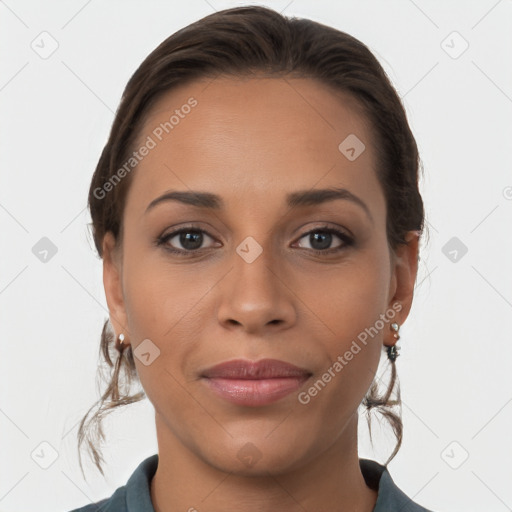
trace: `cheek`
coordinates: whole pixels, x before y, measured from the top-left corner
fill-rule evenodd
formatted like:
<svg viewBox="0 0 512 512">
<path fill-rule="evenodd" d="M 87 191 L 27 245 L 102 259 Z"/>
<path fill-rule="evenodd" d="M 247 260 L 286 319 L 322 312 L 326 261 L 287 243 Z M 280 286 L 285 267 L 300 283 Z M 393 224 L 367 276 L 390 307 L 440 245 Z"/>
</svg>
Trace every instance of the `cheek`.
<svg viewBox="0 0 512 512">
<path fill-rule="evenodd" d="M 389 286 L 389 261 L 384 250 L 375 245 L 353 252 L 337 265 L 313 266 L 287 273 L 286 281 L 293 293 L 291 297 L 299 314 L 297 327 L 304 333 L 302 348 L 316 354 L 317 362 L 322 361 L 326 371 L 340 356 L 344 360 L 342 372 L 338 371 L 329 386 L 332 392 L 322 393 L 324 397 L 316 403 L 339 401 L 356 406 L 372 380 L 371 369 L 376 369 L 382 348 L 382 329 L 375 335 L 366 335 L 367 344 L 360 342 L 386 309 Z M 184 379 L 191 378 L 184 365 L 209 344 L 204 334 L 210 326 L 215 327 L 213 298 L 221 299 L 214 293 L 209 293 L 224 272 L 198 272 L 196 267 L 185 262 L 181 265 L 169 264 L 159 250 L 142 248 L 139 244 L 126 239 L 124 270 L 124 290 L 132 347 L 136 356 L 138 344 L 147 338 L 156 346 L 158 355 L 148 367 L 135 357 L 138 375 L 149 398 L 154 404 L 172 402 L 176 405 L 181 404 L 176 410 L 187 410 L 190 396 L 183 392 Z M 359 347 L 353 345 L 354 339 Z"/>
<path fill-rule="evenodd" d="M 175 355 L 185 350 L 191 350 L 195 342 L 201 339 L 201 329 L 213 320 L 205 317 L 216 309 L 210 300 L 215 294 L 209 294 L 219 277 L 215 271 L 198 272 L 197 266 L 189 264 L 184 260 L 181 264 L 169 264 L 163 250 L 143 247 L 139 242 L 126 238 L 123 285 L 129 328 L 134 345 L 147 338 L 155 342 L 162 352 L 171 344 Z M 327 351 L 333 357 L 343 351 L 346 344 L 373 325 L 386 308 L 389 289 L 389 257 L 386 253 L 384 241 L 375 240 L 363 249 L 347 253 L 347 258 L 336 264 L 316 265 L 309 263 L 287 274 L 286 280 L 298 300 L 295 307 L 303 312 L 298 322 L 311 333 L 317 333 L 316 339 L 324 339 Z"/>
<path fill-rule="evenodd" d="M 327 279 L 316 280 L 317 285 L 323 284 L 322 291 L 317 288 L 315 293 L 309 295 L 310 304 L 321 319 L 323 332 L 317 337 L 317 345 L 315 352 L 323 354 L 324 364 L 315 377 L 298 399 L 308 413 L 305 420 L 311 429 L 323 429 L 335 436 L 339 429 L 358 408 L 375 376 L 382 353 L 383 338 L 392 320 L 391 315 L 387 322 L 382 320 L 382 315 L 386 314 L 389 279 L 388 267 L 376 260 L 374 265 L 365 264 L 348 266 Z M 327 414 L 331 421 L 323 423 Z"/>
<path fill-rule="evenodd" d="M 197 280 L 197 273 L 184 260 L 183 264 L 169 264 L 163 249 L 144 246 L 132 237 L 127 236 L 125 245 L 124 278 L 123 284 L 126 310 L 132 335 L 137 339 L 149 338 L 153 337 L 157 340 L 167 339 L 182 324 L 188 324 L 187 316 L 194 313 L 195 307 L 200 299 L 208 290 L 211 285 L 203 280 Z"/>
<path fill-rule="evenodd" d="M 213 308 L 209 300 L 212 288 L 221 277 L 213 272 L 198 272 L 197 267 L 185 262 L 181 264 L 171 264 L 161 249 L 145 249 L 127 237 L 123 272 L 124 276 L 124 289 L 126 313 L 137 372 L 142 385 L 149 399 L 157 410 L 167 404 L 168 411 L 179 411 L 183 414 L 194 406 L 190 400 L 190 395 L 183 389 L 196 377 L 190 370 L 190 361 L 208 345 L 205 335 L 212 322 Z M 148 366 L 137 355 L 146 350 L 146 346 L 157 355 Z M 145 340 L 151 340 L 145 344 L 138 349 L 138 345 Z"/>
<path fill-rule="evenodd" d="M 394 311 L 388 312 L 388 301 L 390 278 L 390 269 L 384 251 L 373 250 L 362 252 L 333 271 L 319 275 L 305 283 L 302 294 L 307 297 L 307 302 L 315 314 L 310 317 L 321 326 L 317 339 L 321 346 L 317 349 L 325 354 L 325 367 L 318 376 L 328 381 L 332 393 L 325 393 L 324 400 L 328 401 L 351 403 L 355 408 L 372 381 L 382 353 L 383 340 L 394 317 Z"/>
<path fill-rule="evenodd" d="M 319 325 L 324 326 L 324 333 L 332 340 L 329 352 L 333 356 L 333 350 L 341 350 L 347 341 L 357 338 L 359 334 L 374 325 L 382 313 L 386 311 L 388 301 L 390 281 L 389 261 L 381 251 L 373 250 L 369 250 L 362 252 L 354 253 L 341 264 L 334 268 L 303 275 L 298 287 L 297 295 L 302 298 L 313 313 L 312 318 L 318 320 Z"/>
<path fill-rule="evenodd" d="M 140 257 L 126 262 L 125 292 L 127 317 L 132 338 L 131 342 L 138 376 L 148 398 L 158 412 L 164 412 L 170 418 L 175 417 L 186 423 L 188 417 L 198 413 L 195 403 L 185 389 L 188 384 L 184 366 L 191 354 L 200 350 L 200 346 L 204 325 L 201 313 L 201 299 L 211 287 L 211 283 L 197 280 L 185 270 L 181 272 L 164 264 L 155 265 Z M 150 364 L 145 364 L 144 357 L 139 357 L 145 353 L 149 353 Z"/>
</svg>

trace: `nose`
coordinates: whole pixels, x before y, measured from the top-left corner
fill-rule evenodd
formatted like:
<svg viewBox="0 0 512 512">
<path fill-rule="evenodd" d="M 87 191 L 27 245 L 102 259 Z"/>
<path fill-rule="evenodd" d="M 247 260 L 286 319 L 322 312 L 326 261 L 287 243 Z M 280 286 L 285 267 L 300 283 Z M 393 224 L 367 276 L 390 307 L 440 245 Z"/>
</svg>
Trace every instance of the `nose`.
<svg viewBox="0 0 512 512">
<path fill-rule="evenodd" d="M 233 268 L 219 285 L 221 297 L 218 309 L 218 320 L 223 327 L 230 329 L 236 328 L 241 329 L 250 334 L 263 335 L 267 333 L 289 328 L 296 320 L 296 309 L 294 305 L 294 295 L 284 273 L 281 266 L 271 259 L 269 251 L 264 251 L 253 261 L 249 263 L 235 253 L 233 259 Z"/>
</svg>

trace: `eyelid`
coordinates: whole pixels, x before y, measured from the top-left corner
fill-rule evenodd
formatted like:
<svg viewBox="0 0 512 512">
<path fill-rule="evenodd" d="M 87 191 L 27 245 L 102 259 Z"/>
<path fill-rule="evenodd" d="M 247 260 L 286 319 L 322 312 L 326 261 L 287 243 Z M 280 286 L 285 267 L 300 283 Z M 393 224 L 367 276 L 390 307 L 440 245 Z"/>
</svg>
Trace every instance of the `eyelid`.
<svg viewBox="0 0 512 512">
<path fill-rule="evenodd" d="M 324 223 L 321 225 L 312 227 L 307 231 L 303 233 L 295 239 L 295 243 L 314 232 L 327 232 L 335 235 L 342 241 L 341 245 L 323 250 L 310 248 L 303 248 L 310 252 L 317 254 L 328 254 L 334 252 L 339 252 L 346 247 L 354 244 L 355 239 L 351 232 L 344 228 L 334 227 Z M 184 256 L 189 255 L 199 254 L 204 251 L 210 249 L 210 247 L 192 250 L 182 249 L 177 249 L 173 247 L 166 247 L 168 241 L 183 232 L 195 231 L 207 236 L 215 241 L 216 237 L 213 236 L 206 230 L 198 225 L 190 224 L 175 229 L 156 238 L 156 246 L 162 245 L 167 250 L 173 253 L 179 254 Z"/>
<path fill-rule="evenodd" d="M 313 232 L 321 231 L 325 231 L 342 234 L 348 238 L 355 238 L 351 231 L 346 228 L 339 226 L 330 224 L 325 222 L 311 228 L 307 231 L 301 234 L 297 239 L 299 239 L 306 235 L 307 235 Z"/>
</svg>

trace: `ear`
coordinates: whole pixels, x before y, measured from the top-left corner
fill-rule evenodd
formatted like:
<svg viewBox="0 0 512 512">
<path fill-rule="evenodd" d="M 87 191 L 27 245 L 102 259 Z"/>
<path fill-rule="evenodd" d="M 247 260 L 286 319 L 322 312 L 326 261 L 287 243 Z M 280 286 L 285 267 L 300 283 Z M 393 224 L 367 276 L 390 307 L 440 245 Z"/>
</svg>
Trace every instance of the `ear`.
<svg viewBox="0 0 512 512">
<path fill-rule="evenodd" d="M 418 267 L 419 243 L 419 237 L 420 233 L 417 231 L 409 231 L 405 238 L 408 243 L 398 246 L 392 259 L 392 279 L 390 289 L 390 297 L 388 306 L 391 307 L 399 302 L 402 306 L 397 316 L 397 321 L 401 324 L 405 321 L 411 309 Z"/>
<path fill-rule="evenodd" d="M 108 231 L 104 236 L 102 244 L 103 256 L 103 280 L 107 303 L 110 316 L 110 321 L 114 329 L 116 338 L 122 332 L 125 336 L 125 343 L 129 343 L 129 336 L 127 330 L 127 317 L 125 308 L 122 281 L 122 260 L 120 252 L 120 247 L 116 245 L 116 240 L 112 232 Z"/>
</svg>

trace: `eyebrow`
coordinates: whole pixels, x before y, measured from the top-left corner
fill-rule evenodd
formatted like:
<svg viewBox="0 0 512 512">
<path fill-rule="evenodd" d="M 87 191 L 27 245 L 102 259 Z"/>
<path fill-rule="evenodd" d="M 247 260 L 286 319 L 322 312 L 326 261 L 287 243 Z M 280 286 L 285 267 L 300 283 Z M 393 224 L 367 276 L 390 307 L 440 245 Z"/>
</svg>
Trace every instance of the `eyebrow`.
<svg viewBox="0 0 512 512">
<path fill-rule="evenodd" d="M 335 188 L 302 190 L 290 193 L 286 197 L 286 205 L 291 208 L 305 206 L 319 205 L 329 201 L 338 200 L 347 200 L 361 207 L 373 223 L 373 218 L 369 209 L 366 203 L 347 189 L 346 188 Z M 167 192 L 153 200 L 148 206 L 145 213 L 147 213 L 157 205 L 164 202 L 175 201 L 201 208 L 206 208 L 218 211 L 224 208 L 225 204 L 221 197 L 213 193 L 194 191 L 167 191 Z"/>
</svg>

